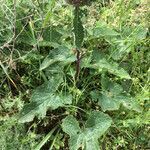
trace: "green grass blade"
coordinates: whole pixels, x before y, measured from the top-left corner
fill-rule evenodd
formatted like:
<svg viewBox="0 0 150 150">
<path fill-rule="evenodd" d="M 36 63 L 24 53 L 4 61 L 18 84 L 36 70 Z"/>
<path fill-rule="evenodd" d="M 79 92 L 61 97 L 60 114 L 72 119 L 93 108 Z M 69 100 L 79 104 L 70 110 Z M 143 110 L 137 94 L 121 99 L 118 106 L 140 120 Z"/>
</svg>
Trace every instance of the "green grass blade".
<svg viewBox="0 0 150 150">
<path fill-rule="evenodd" d="M 39 150 L 43 147 L 41 146 L 45 146 L 44 145 L 49 139 L 57 128 L 57 126 L 53 128 L 45 137 L 36 147 L 34 150 Z"/>
</svg>

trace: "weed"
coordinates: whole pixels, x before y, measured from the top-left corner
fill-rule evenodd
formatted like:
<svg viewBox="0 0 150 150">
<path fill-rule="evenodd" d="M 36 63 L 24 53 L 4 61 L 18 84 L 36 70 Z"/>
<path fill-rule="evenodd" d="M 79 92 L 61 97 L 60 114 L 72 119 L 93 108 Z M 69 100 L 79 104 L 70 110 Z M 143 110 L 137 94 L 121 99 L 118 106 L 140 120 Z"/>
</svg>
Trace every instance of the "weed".
<svg viewBox="0 0 150 150">
<path fill-rule="evenodd" d="M 68 1 L 69 4 L 61 0 L 57 1 L 53 0 L 49 1 L 34 1 L 30 0 L 24 1 L 5 1 L 1 0 L 2 4 L 0 7 L 0 64 L 0 98 L 2 99 L 0 103 L 1 113 L 1 143 L 0 148 L 5 150 L 14 149 L 34 149 L 38 150 L 43 149 L 68 149 L 72 150 L 83 149 L 89 150 L 110 149 L 148 149 L 150 145 L 148 144 L 149 116 L 149 112 L 148 108 L 149 102 L 149 66 L 148 62 L 149 54 L 148 50 L 149 46 L 149 34 L 147 17 L 148 12 L 147 1 L 140 0 L 138 1 L 134 0 L 98 1 Z"/>
</svg>

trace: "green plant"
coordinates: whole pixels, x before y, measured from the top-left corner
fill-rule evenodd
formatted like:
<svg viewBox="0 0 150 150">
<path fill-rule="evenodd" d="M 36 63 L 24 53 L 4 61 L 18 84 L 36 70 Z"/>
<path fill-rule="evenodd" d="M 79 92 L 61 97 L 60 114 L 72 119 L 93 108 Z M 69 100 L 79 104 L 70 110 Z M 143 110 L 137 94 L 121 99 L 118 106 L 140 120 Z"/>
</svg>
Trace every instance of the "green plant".
<svg viewBox="0 0 150 150">
<path fill-rule="evenodd" d="M 17 1 L 1 0 L 0 13 L 0 81 L 0 98 L 3 98 L 0 102 L 0 129 L 1 139 L 0 149 L 50 149 L 54 149 L 58 150 L 63 149 L 115 149 L 144 149 L 148 148 L 149 112 L 148 108 L 149 92 L 148 86 L 149 80 L 149 68 L 148 63 L 149 54 L 148 50 L 149 46 L 149 35 L 147 13 L 147 6 L 144 0 L 131 0 L 125 1 L 121 0 L 111 1 L 108 0 L 104 1 L 97 0 L 93 1 L 79 0 L 69 0 L 69 5 L 63 0 L 39 1 L 27 0 Z M 17 117 L 19 113 L 19 122 L 17 122 Z"/>
<path fill-rule="evenodd" d="M 29 122 L 33 120 L 36 115 L 39 118 L 45 118 L 47 109 L 54 110 L 62 107 L 65 111 L 62 113 L 66 113 L 67 117 L 62 120 L 62 130 L 67 133 L 70 137 L 69 146 L 71 150 L 76 150 L 82 147 L 82 149 L 91 149 L 98 150 L 99 148 L 98 140 L 108 129 L 111 125 L 112 121 L 111 117 L 104 113 L 105 112 L 117 110 L 120 108 L 120 104 L 129 109 L 135 110 L 139 112 L 142 111 L 136 102 L 131 96 L 126 94 L 123 90 L 122 86 L 111 79 L 111 76 L 116 76 L 121 79 L 131 80 L 129 73 L 119 66 L 119 64 L 112 59 L 119 54 L 108 55 L 104 54 L 101 50 L 96 50 L 88 51 L 88 48 L 84 53 L 82 48 L 83 44 L 90 43 L 90 44 L 97 40 L 101 34 L 109 41 L 117 40 L 120 36 L 119 32 L 110 29 L 104 24 L 103 26 L 101 22 L 97 22 L 93 30 L 93 35 L 92 39 L 88 39 L 84 40 L 85 30 L 83 26 L 82 21 L 83 10 L 78 6 L 81 4 L 77 4 L 71 3 L 75 5 L 74 12 L 73 26 L 74 40 L 74 45 L 75 47 L 74 54 L 71 50 L 72 46 L 68 45 L 62 46 L 56 46 L 45 59 L 41 65 L 40 68 L 41 71 L 46 70 L 50 73 L 47 81 L 42 85 L 35 90 L 31 98 L 30 103 L 25 105 L 21 113 L 20 122 Z M 95 105 L 101 106 L 97 110 L 93 110 L 93 109 L 89 103 L 86 107 L 87 100 L 91 101 Z M 89 85 L 91 80 L 95 80 L 97 83 L 92 82 L 91 89 Z M 86 112 L 83 114 L 79 111 Z M 85 123 L 86 118 L 88 118 L 87 122 Z M 59 70 L 55 70 L 58 66 Z M 74 68 L 74 61 L 76 66 Z M 66 74 L 63 74 L 65 70 Z M 88 76 L 86 76 L 86 71 Z M 77 120 L 74 118 L 76 116 Z M 79 127 L 81 124 L 81 128 Z"/>
</svg>

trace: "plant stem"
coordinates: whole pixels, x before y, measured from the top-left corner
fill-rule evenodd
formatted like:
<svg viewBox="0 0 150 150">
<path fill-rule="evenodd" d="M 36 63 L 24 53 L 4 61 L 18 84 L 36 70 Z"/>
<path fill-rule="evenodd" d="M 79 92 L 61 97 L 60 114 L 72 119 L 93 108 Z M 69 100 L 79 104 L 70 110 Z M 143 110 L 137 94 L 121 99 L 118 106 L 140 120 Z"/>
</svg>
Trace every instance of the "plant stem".
<svg viewBox="0 0 150 150">
<path fill-rule="evenodd" d="M 80 50 L 77 49 L 77 51 L 76 49 L 77 54 L 76 58 L 77 57 L 76 65 L 76 69 L 75 80 L 78 81 L 80 72 Z"/>
</svg>

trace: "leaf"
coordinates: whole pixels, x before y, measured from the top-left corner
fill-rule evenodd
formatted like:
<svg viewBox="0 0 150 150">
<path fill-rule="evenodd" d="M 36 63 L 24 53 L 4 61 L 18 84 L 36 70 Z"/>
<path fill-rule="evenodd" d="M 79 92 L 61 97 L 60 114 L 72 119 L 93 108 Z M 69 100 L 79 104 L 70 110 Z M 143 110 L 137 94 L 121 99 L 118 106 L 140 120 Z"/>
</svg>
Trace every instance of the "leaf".
<svg viewBox="0 0 150 150">
<path fill-rule="evenodd" d="M 99 138 L 106 132 L 111 125 L 112 120 L 111 119 L 108 115 L 101 112 L 97 112 L 95 111 L 91 113 L 86 123 L 85 124 L 85 128 L 84 126 L 82 130 L 79 126 L 79 124 L 76 119 L 72 116 L 68 116 L 64 119 L 62 123 L 62 127 L 63 131 L 69 135 L 70 136 L 69 143 L 70 150 L 77 150 L 81 147 L 86 149 L 87 150 L 95 149 L 93 150 L 99 150 L 99 146 L 98 139 Z"/>
<path fill-rule="evenodd" d="M 59 77 L 59 75 L 56 79 L 56 77 L 51 78 L 51 80 L 44 84 L 38 87 L 32 95 L 31 98 L 30 103 L 25 105 L 20 115 L 19 123 L 20 122 L 25 123 L 23 122 L 28 122 L 32 121 L 35 116 L 41 117 L 41 118 L 45 117 L 47 109 L 51 108 L 52 110 L 57 109 L 57 108 L 65 105 L 66 104 L 71 104 L 72 100 L 72 96 L 70 95 L 56 94 L 55 92 L 62 81 L 62 77 Z"/>
<path fill-rule="evenodd" d="M 51 26 L 47 27 L 43 29 L 43 33 L 41 37 L 38 39 L 38 43 L 37 43 L 39 47 L 49 47 L 56 48 L 60 46 L 60 42 L 59 41 L 61 40 L 62 36 L 63 35 L 59 32 L 57 27 L 55 26 Z"/>
<path fill-rule="evenodd" d="M 134 43 L 133 45 L 132 40 L 133 39 L 129 40 L 129 42 L 124 41 L 126 40 L 121 40 L 117 41 L 117 46 L 113 47 L 111 51 L 112 51 L 111 57 L 115 60 L 119 60 L 120 59 L 127 54 L 134 48 Z"/>
<path fill-rule="evenodd" d="M 101 112 L 99 112 L 93 111 L 90 115 L 87 121 L 85 127 L 86 125 L 86 134 L 90 136 L 88 137 L 89 139 L 95 137 L 93 138 L 98 138 L 102 136 L 107 130 L 111 125 L 112 120 L 111 119 L 108 115 Z M 89 135 L 91 134 L 92 136 Z"/>
<path fill-rule="evenodd" d="M 70 137 L 69 144 L 70 150 L 77 150 L 80 146 L 82 143 L 82 138 L 81 129 L 80 129 L 78 121 L 72 116 L 70 115 L 71 116 L 67 116 L 64 120 L 63 118 L 62 127 L 63 131 L 68 134 L 71 138 Z"/>
<path fill-rule="evenodd" d="M 97 139 L 96 141 L 94 138 L 92 139 L 90 139 L 90 140 L 86 142 L 86 150 L 92 150 L 90 149 L 95 150 L 100 150 L 100 145 Z"/>
<path fill-rule="evenodd" d="M 73 24 L 74 29 L 73 30 L 75 37 L 75 44 L 77 49 L 79 49 L 83 46 L 82 45 L 84 38 L 84 30 L 81 19 L 81 12 L 79 7 L 76 7 L 75 10 Z"/>
<path fill-rule="evenodd" d="M 35 61 L 37 61 L 42 60 L 43 56 L 41 54 L 37 53 L 37 50 L 36 52 L 33 48 L 33 50 L 20 57 L 20 58 L 22 62 L 27 64 L 31 64 Z"/>
<path fill-rule="evenodd" d="M 104 71 L 103 70 L 115 75 L 121 78 L 127 79 L 131 79 L 130 75 L 122 68 L 118 66 L 120 65 L 112 60 L 107 60 L 104 54 L 98 51 L 99 50 L 94 50 L 92 53 L 91 59 L 87 62 L 88 63 L 83 62 L 84 64 L 84 66 L 83 67 L 95 69 L 99 71 L 100 72 Z M 84 61 L 86 60 L 82 60 Z"/>
<path fill-rule="evenodd" d="M 36 45 L 37 43 L 36 39 L 34 38 L 30 29 L 29 28 L 25 30 L 20 34 L 20 38 L 18 38 L 17 42 L 20 43 L 22 43 L 30 45 Z"/>
<path fill-rule="evenodd" d="M 129 26 L 125 27 L 124 26 L 123 37 L 125 38 L 129 37 L 132 41 L 137 41 L 137 42 L 142 40 L 146 38 L 148 32 L 148 28 L 144 27 L 140 25 L 139 24 L 136 28 L 134 27 L 127 27 Z"/>
<path fill-rule="evenodd" d="M 97 98 L 98 102 L 98 103 L 101 107 L 104 112 L 108 110 L 110 111 L 117 110 L 119 109 L 121 104 L 125 107 L 129 109 L 134 110 L 138 112 L 141 112 L 141 108 L 140 107 L 134 98 L 133 98 L 129 96 L 124 93 L 123 94 L 123 89 L 119 84 L 111 82 L 111 81 L 108 82 L 109 79 L 107 78 L 103 79 L 102 80 L 102 90 L 101 92 L 95 91 L 94 90 L 91 94 L 93 100 L 95 101 Z M 95 95 L 92 93 L 96 92 L 96 95 Z M 106 83 L 104 83 L 104 80 L 106 80 Z"/>
<path fill-rule="evenodd" d="M 134 39 L 135 38 L 138 42 L 138 40 L 142 40 L 146 38 L 148 32 L 148 28 L 145 28 L 141 26 L 137 27 L 137 28 L 136 32 L 132 35 Z"/>
<path fill-rule="evenodd" d="M 133 50 L 138 43 L 142 41 L 141 40 L 145 39 L 148 31 L 148 29 L 141 26 L 139 26 L 135 28 L 129 28 L 127 27 L 123 29 L 125 30 L 122 36 L 122 38 L 117 39 L 114 44 L 115 46 L 111 48 L 111 53 L 112 53 L 111 55 L 113 59 L 118 60 L 120 59 Z"/>
<path fill-rule="evenodd" d="M 78 150 L 83 144 L 83 140 L 84 136 L 82 132 L 81 134 L 77 134 L 70 137 L 69 142 L 69 146 L 70 150 Z"/>
<path fill-rule="evenodd" d="M 41 70 L 45 69 L 51 65 L 57 62 L 61 62 L 65 64 L 73 62 L 77 59 L 76 58 L 72 51 L 70 51 L 72 50 L 64 46 L 59 46 L 59 47 L 51 51 L 49 55 L 45 58 L 40 67 L 40 71 Z"/>
<path fill-rule="evenodd" d="M 109 37 L 115 37 L 121 34 L 119 34 L 119 33 L 109 27 L 105 22 L 101 21 L 102 22 L 98 21 L 96 24 L 96 25 L 93 30 L 93 36 L 97 38 L 102 37 L 108 38 Z"/>
<path fill-rule="evenodd" d="M 46 28 L 44 28 L 43 37 L 43 41 L 42 40 L 39 44 L 43 42 L 48 42 L 52 42 L 57 44 L 61 38 L 62 34 L 61 33 L 57 31 L 57 27 L 55 26 L 50 26 Z"/>
<path fill-rule="evenodd" d="M 101 72 L 102 70 L 103 69 L 104 69 L 113 74 L 120 77 L 121 78 L 127 79 L 131 79 L 130 75 L 122 68 L 120 68 L 118 64 L 115 62 L 109 62 L 108 62 L 105 58 L 101 59 L 98 61 L 94 63 L 92 63 L 86 67 L 96 69 Z"/>
<path fill-rule="evenodd" d="M 104 93 L 106 92 L 102 93 L 103 94 L 99 96 L 99 102 L 98 103 L 101 107 L 104 112 L 107 110 L 111 111 L 114 110 L 118 110 L 120 106 L 121 102 L 121 97 L 111 97 L 111 94 L 113 93 L 106 93 L 108 92 Z"/>
<path fill-rule="evenodd" d="M 64 132 L 70 135 L 71 136 L 77 134 L 81 131 L 79 125 L 78 121 L 72 116 L 70 115 L 71 116 L 67 116 L 63 121 L 62 127 Z"/>
<path fill-rule="evenodd" d="M 21 113 L 21 118 L 20 116 L 19 122 L 25 123 L 23 122 L 28 122 L 32 121 L 35 116 L 38 116 L 40 118 L 44 118 L 46 116 L 46 112 L 50 107 L 53 110 L 63 106 L 66 104 L 71 104 L 72 100 L 70 99 L 72 99 L 71 95 L 67 95 L 63 96 L 55 95 L 47 93 L 46 93 L 43 92 L 39 94 L 36 98 L 37 99 L 31 99 L 31 102 L 30 103 L 25 105 Z"/>
</svg>

